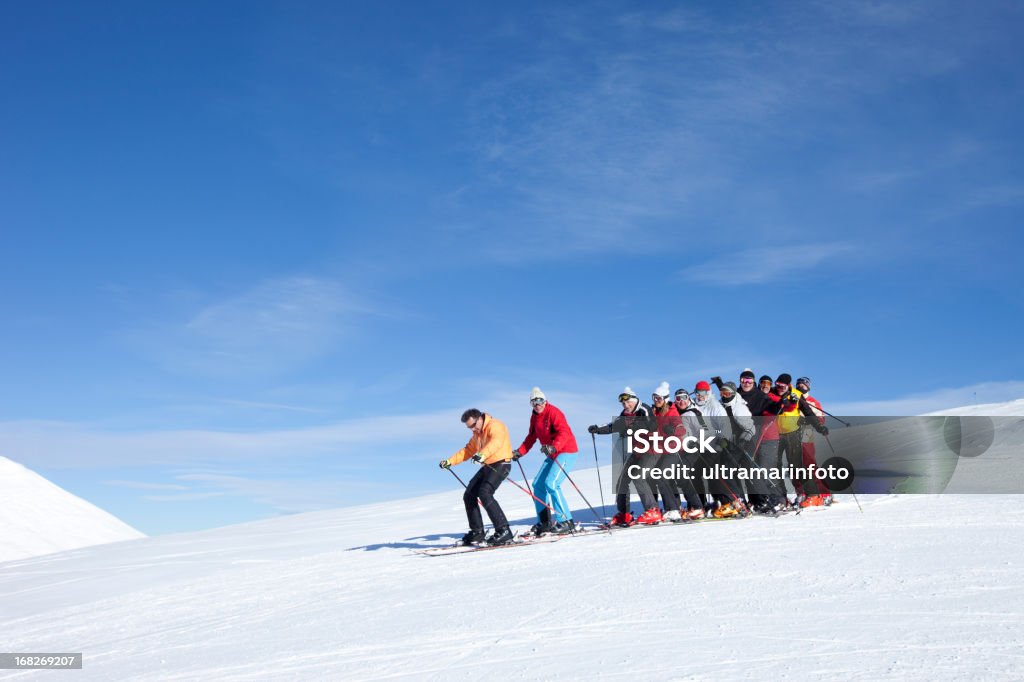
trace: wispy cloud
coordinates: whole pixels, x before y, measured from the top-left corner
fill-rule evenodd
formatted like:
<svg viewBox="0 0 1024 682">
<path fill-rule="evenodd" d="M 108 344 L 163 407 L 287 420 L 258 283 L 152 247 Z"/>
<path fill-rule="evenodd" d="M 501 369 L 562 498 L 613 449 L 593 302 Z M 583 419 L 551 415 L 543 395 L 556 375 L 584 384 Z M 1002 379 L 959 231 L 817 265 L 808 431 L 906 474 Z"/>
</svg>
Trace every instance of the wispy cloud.
<svg viewBox="0 0 1024 682">
<path fill-rule="evenodd" d="M 355 487 L 363 494 L 375 490 L 386 492 L 388 486 L 379 482 L 344 480 L 328 477 L 289 477 L 257 478 L 248 476 L 204 473 L 180 474 L 177 479 L 211 489 L 210 496 L 238 497 L 271 507 L 278 512 L 287 514 L 306 512 L 350 504 Z"/>
<path fill-rule="evenodd" d="M 965 205 L 972 208 L 1016 205 L 1024 202 L 1024 184 L 1002 184 L 978 188 L 967 193 L 964 201 Z"/>
<path fill-rule="evenodd" d="M 434 440 L 455 442 L 465 434 L 457 419 L 462 410 L 455 409 L 408 415 L 392 415 L 346 420 L 315 427 L 241 432 L 210 430 L 162 430 L 135 432 L 107 432 L 88 424 L 61 422 L 27 421 L 0 423 L 0 444 L 11 457 L 26 464 L 73 468 L 99 468 L 111 466 L 199 464 L 214 461 L 287 459 L 327 454 L 362 453 L 369 447 L 382 448 L 386 446 L 409 449 L 409 445 Z"/>
<path fill-rule="evenodd" d="M 340 283 L 331 279 L 297 276 L 264 281 L 246 291 L 202 307 L 177 324 L 163 322 L 128 335 L 133 345 L 174 369 L 214 375 L 252 374 L 259 375 L 274 374 L 301 366 L 338 348 L 339 343 L 353 331 L 357 317 L 378 312 Z"/>
<path fill-rule="evenodd" d="M 158 483 L 137 481 L 119 480 L 109 480 L 102 482 L 106 485 L 117 487 L 141 490 L 183 491 L 189 490 L 187 486 L 176 484 Z"/>
<path fill-rule="evenodd" d="M 711 235 L 690 226 L 708 222 L 702 212 L 721 204 L 739 212 L 750 197 L 785 190 L 785 177 L 768 174 L 751 182 L 747 169 L 808 140 L 834 137 L 834 119 L 844 106 L 920 79 L 956 71 L 983 43 L 979 31 L 957 32 L 925 4 L 872 3 L 847 10 L 818 2 L 792 10 L 774 4 L 743 16 L 710 10 L 632 11 L 613 17 L 560 9 L 540 14 L 545 25 L 528 52 L 518 55 L 519 66 L 485 82 L 470 100 L 473 142 L 480 158 L 481 181 L 460 189 L 460 204 L 492 227 L 489 237 L 493 256 L 512 259 L 546 253 L 542 246 L 557 238 L 560 256 L 571 252 L 644 251 L 651 241 L 637 238 L 637 228 L 672 224 L 677 229 L 660 231 L 659 244 L 685 238 L 687 247 L 708 242 Z M 883 168 L 857 180 L 865 191 L 898 182 L 919 173 L 918 169 Z M 752 234 L 758 226 L 734 227 L 730 237 Z M 515 223 L 503 231 L 511 214 Z"/>
<path fill-rule="evenodd" d="M 327 410 L 296 405 L 232 399 L 219 399 L 221 403 L 249 409 L 259 410 L 297 412 L 315 414 L 323 414 Z"/>
<path fill-rule="evenodd" d="M 909 169 L 893 169 L 889 170 L 879 170 L 862 172 L 851 176 L 844 183 L 850 190 L 860 193 L 870 193 L 899 186 L 920 176 L 922 171 Z"/>
<path fill-rule="evenodd" d="M 189 492 L 161 495 L 149 495 L 143 496 L 143 499 L 150 502 L 191 502 L 219 498 L 226 496 L 224 491 L 206 491 L 204 492 Z"/>
<path fill-rule="evenodd" d="M 806 273 L 821 265 L 828 260 L 853 254 L 856 250 L 852 244 L 841 242 L 823 244 L 799 244 L 782 247 L 765 247 L 746 250 L 713 259 L 683 271 L 683 275 L 688 281 L 707 286 L 737 286 L 772 282 L 794 273 Z"/>
</svg>

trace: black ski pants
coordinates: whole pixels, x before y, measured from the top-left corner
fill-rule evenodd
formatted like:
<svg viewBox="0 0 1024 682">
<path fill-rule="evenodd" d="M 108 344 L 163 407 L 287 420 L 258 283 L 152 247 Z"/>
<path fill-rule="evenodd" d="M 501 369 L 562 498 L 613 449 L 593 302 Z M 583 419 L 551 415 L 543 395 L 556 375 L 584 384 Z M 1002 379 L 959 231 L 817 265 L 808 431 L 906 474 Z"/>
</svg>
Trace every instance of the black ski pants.
<svg viewBox="0 0 1024 682">
<path fill-rule="evenodd" d="M 470 481 L 467 487 L 463 497 L 469 525 L 471 531 L 483 532 L 483 523 L 478 500 L 483 506 L 486 511 L 495 530 L 500 531 L 508 527 L 507 518 L 494 496 L 496 490 L 509 474 L 511 470 L 511 463 L 507 462 L 488 465 L 483 465 Z"/>
<path fill-rule="evenodd" d="M 781 475 L 783 470 L 782 461 L 782 453 L 779 446 L 780 440 L 763 440 L 755 455 L 756 462 L 760 467 L 769 471 L 776 471 L 778 476 L 772 489 L 772 494 L 768 501 L 774 504 L 785 502 L 786 497 L 785 482 Z"/>
<path fill-rule="evenodd" d="M 633 453 L 629 455 L 624 463 L 616 484 L 616 504 L 618 513 L 626 513 L 630 511 L 630 498 L 629 485 L 633 484 L 640 498 L 644 510 L 655 507 L 657 503 L 650 484 L 649 471 L 657 462 L 657 456 L 649 454 L 643 455 Z M 640 468 L 640 474 L 634 479 L 629 476 L 630 468 L 637 464 Z"/>
<path fill-rule="evenodd" d="M 703 456 L 699 453 L 680 453 L 680 458 L 683 464 L 691 468 L 693 479 L 688 481 L 681 481 L 680 485 L 688 503 L 688 507 L 692 509 L 703 509 L 708 502 L 707 498 L 710 491 L 708 483 L 704 476 L 704 469 L 707 465 Z"/>
<path fill-rule="evenodd" d="M 656 487 L 660 493 L 663 501 L 665 511 L 680 511 L 680 498 L 676 479 L 664 476 L 672 471 L 674 466 L 679 462 L 679 458 L 677 454 L 662 454 L 657 461 L 656 467 L 662 471 L 662 477 L 655 481 Z"/>
<path fill-rule="evenodd" d="M 788 464 L 796 470 L 804 467 L 803 454 L 800 430 L 780 434 L 780 451 L 784 449 Z M 796 492 L 811 496 L 819 494 L 819 489 L 815 480 L 811 477 L 797 474 L 794 478 L 794 487 Z"/>
</svg>

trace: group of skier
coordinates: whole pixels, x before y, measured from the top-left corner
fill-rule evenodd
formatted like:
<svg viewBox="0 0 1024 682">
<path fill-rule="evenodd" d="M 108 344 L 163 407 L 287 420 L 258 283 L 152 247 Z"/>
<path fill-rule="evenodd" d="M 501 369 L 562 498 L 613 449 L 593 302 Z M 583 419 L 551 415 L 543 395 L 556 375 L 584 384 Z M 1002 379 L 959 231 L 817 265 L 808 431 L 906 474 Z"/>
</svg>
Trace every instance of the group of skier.
<svg viewBox="0 0 1024 682">
<path fill-rule="evenodd" d="M 693 520 L 707 516 L 725 518 L 753 513 L 776 513 L 789 505 L 818 506 L 831 504 L 831 493 L 824 481 L 805 473 L 816 464 L 814 433 L 828 434 L 821 404 L 810 395 L 810 378 L 800 376 L 794 385 L 790 374 L 780 374 L 774 382 L 766 374 L 756 382 L 753 370 L 743 369 L 738 384 L 717 377 L 697 382 L 692 394 L 681 387 L 672 396 L 668 383 L 663 381 L 654 391 L 648 405 L 629 386 L 617 397 L 623 409 L 610 423 L 588 427 L 590 434 L 617 434 L 628 442 L 629 435 L 643 429 L 666 438 L 706 435 L 714 445 L 710 452 L 672 451 L 660 444 L 639 452 L 627 447 L 615 486 L 617 511 L 610 524 L 622 526 Z M 444 469 L 471 459 L 482 466 L 465 487 L 464 501 L 470 529 L 462 540 L 465 545 L 483 542 L 493 545 L 511 543 L 514 535 L 493 493 L 509 474 L 513 463 L 530 451 L 539 440 L 545 459 L 534 479 L 531 491 L 539 520 L 530 530 L 534 535 L 573 533 L 577 528 L 561 488 L 578 456 L 578 445 L 563 412 L 548 402 L 543 392 L 535 386 L 529 395 L 532 408 L 529 430 L 520 447 L 512 449 L 507 425 L 477 409 L 465 410 L 460 421 L 473 432 L 467 445 L 439 464 Z M 704 475 L 714 464 L 732 471 L 775 471 L 773 476 L 733 477 Z M 788 499 L 782 478 L 783 461 L 801 474 L 793 475 L 794 498 Z M 630 484 L 634 486 L 645 511 L 634 518 L 630 509 Z M 486 511 L 495 531 L 485 538 L 480 506 Z M 682 478 L 666 474 L 674 467 L 686 467 L 696 475 Z M 711 392 L 712 383 L 719 389 L 718 399 Z"/>
</svg>

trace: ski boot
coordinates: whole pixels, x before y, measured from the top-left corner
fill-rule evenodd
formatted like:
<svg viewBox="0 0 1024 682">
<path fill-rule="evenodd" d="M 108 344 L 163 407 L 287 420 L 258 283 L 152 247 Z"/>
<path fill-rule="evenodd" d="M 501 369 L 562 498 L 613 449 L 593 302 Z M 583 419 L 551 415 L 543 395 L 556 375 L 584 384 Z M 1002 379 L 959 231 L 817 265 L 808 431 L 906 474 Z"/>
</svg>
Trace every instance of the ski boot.
<svg viewBox="0 0 1024 682">
<path fill-rule="evenodd" d="M 508 527 L 501 529 L 495 529 L 494 533 L 486 540 L 487 544 L 492 546 L 510 544 L 513 539 L 513 535 L 511 531 Z"/>
<path fill-rule="evenodd" d="M 614 516 L 611 522 L 612 526 L 628 527 L 637 522 L 629 512 L 624 513 L 620 512 Z"/>
<path fill-rule="evenodd" d="M 637 523 L 645 525 L 656 525 L 662 521 L 663 517 L 659 507 L 652 507 L 644 512 L 641 516 L 636 519 Z"/>
<path fill-rule="evenodd" d="M 740 511 L 734 507 L 732 503 L 724 503 L 717 508 L 713 513 L 713 517 L 717 519 L 730 518 L 741 515 Z"/>
<path fill-rule="evenodd" d="M 572 519 L 562 522 L 558 522 L 553 526 L 552 532 L 557 535 L 573 534 L 573 533 L 577 532 L 577 527 Z"/>
<path fill-rule="evenodd" d="M 551 521 L 550 511 L 545 508 L 539 512 L 539 522 L 531 527 L 530 533 L 537 537 L 552 531 L 554 527 Z"/>
<path fill-rule="evenodd" d="M 463 545 L 467 546 L 479 543 L 484 542 L 485 536 L 483 531 L 471 530 L 464 535 L 461 541 Z"/>
</svg>

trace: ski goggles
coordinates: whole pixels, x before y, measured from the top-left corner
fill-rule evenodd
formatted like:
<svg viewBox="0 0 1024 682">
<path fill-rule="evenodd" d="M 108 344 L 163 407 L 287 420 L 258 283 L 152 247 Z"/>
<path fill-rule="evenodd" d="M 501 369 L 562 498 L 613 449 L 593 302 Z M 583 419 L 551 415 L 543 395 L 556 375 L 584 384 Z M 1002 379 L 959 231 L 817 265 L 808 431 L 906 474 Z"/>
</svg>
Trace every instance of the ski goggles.
<svg viewBox="0 0 1024 682">
<path fill-rule="evenodd" d="M 740 384 L 752 384 L 754 383 L 754 379 L 752 378 L 744 378 L 740 379 Z"/>
<path fill-rule="evenodd" d="M 537 405 L 541 405 L 546 403 L 546 400 L 543 398 L 534 398 L 530 400 L 531 404 L 536 406 Z"/>
<path fill-rule="evenodd" d="M 619 402 L 625 402 L 634 399 L 638 399 L 637 396 L 630 394 L 623 393 L 618 396 Z"/>
<path fill-rule="evenodd" d="M 698 390 L 694 392 L 697 397 L 706 397 L 710 394 L 710 390 Z"/>
<path fill-rule="evenodd" d="M 685 401 L 689 401 L 690 397 L 688 393 L 684 392 L 680 392 L 675 395 L 675 402 Z"/>
<path fill-rule="evenodd" d="M 660 395 L 656 394 L 652 394 L 652 400 L 656 402 L 660 402 L 666 400 L 666 398 Z"/>
</svg>

